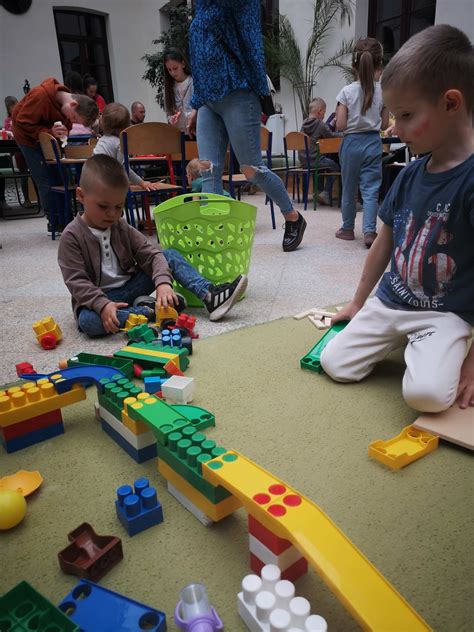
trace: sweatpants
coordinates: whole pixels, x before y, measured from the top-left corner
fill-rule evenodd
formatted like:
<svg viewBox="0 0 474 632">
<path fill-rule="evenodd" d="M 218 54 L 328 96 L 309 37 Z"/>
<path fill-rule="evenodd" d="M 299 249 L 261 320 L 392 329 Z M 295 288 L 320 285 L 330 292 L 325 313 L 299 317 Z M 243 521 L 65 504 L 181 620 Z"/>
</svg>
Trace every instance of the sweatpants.
<svg viewBox="0 0 474 632">
<path fill-rule="evenodd" d="M 404 399 L 410 407 L 423 412 L 440 412 L 450 407 L 455 401 L 460 378 L 460 370 L 466 354 L 467 343 L 472 334 L 472 326 L 452 312 L 402 310 L 389 307 L 377 298 L 371 298 L 343 330 L 328 343 L 321 356 L 321 365 L 328 376 L 339 382 L 357 382 L 369 375 L 376 364 L 397 348 L 406 345 L 404 356 L 406 364 L 402 387 Z"/>
</svg>

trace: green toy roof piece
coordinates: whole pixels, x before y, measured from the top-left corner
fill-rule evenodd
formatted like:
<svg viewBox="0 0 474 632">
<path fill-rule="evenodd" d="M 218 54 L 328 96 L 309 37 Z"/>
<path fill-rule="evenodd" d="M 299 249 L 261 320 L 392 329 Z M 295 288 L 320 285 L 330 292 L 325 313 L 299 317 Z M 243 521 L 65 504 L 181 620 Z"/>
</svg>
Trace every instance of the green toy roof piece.
<svg viewBox="0 0 474 632">
<path fill-rule="evenodd" d="M 310 370 L 315 372 L 322 373 L 323 371 L 320 360 L 322 352 L 329 342 L 334 337 L 347 326 L 348 321 L 341 321 L 332 326 L 318 341 L 314 346 L 300 361 L 301 368 Z"/>
<path fill-rule="evenodd" d="M 150 343 L 142 342 L 138 342 L 126 346 L 114 353 L 114 357 L 127 358 L 140 363 L 146 369 L 151 369 L 158 366 L 164 366 L 170 359 L 178 357 L 179 367 L 181 371 L 185 371 L 189 364 L 188 354 L 189 355 L 187 348 L 179 348 L 168 346 L 161 346 Z"/>
</svg>

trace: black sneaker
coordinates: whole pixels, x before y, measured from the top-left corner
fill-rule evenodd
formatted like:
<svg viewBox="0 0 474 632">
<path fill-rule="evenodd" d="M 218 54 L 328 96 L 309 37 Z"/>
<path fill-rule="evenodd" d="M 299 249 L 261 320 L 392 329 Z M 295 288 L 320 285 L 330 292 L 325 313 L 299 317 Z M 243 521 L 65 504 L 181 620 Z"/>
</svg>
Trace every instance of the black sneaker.
<svg viewBox="0 0 474 632">
<path fill-rule="evenodd" d="M 63 231 L 64 227 L 61 225 L 60 224 L 56 224 L 54 228 L 55 235 L 56 234 L 61 234 Z M 53 231 L 53 227 L 50 221 L 48 221 L 47 226 L 47 231 L 48 233 L 52 233 Z"/>
<path fill-rule="evenodd" d="M 135 299 L 133 303 L 133 307 L 148 307 L 154 311 L 155 309 L 155 298 L 147 295 L 148 296 L 141 296 Z M 178 293 L 176 293 L 178 300 L 178 304 L 177 306 L 173 304 L 172 307 L 179 313 L 185 310 L 187 306 L 187 302 L 184 296 Z"/>
<path fill-rule="evenodd" d="M 301 214 L 299 212 L 297 221 L 285 221 L 285 230 L 282 246 L 284 252 L 294 251 L 300 244 L 303 238 L 307 223 Z"/>
<path fill-rule="evenodd" d="M 248 284 L 248 279 L 245 275 L 241 275 L 232 282 L 216 285 L 211 285 L 209 289 L 210 298 L 203 301 L 209 313 L 209 319 L 212 321 L 220 320 L 233 306 L 241 297 L 244 293 Z"/>
</svg>

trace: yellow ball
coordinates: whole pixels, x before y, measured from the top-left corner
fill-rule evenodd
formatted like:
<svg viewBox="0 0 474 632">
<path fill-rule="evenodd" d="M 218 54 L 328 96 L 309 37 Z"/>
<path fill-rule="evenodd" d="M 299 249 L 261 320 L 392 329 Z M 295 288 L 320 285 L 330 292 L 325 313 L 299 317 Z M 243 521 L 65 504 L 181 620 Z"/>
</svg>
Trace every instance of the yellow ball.
<svg viewBox="0 0 474 632">
<path fill-rule="evenodd" d="M 0 530 L 5 530 L 13 528 L 21 522 L 25 516 L 27 507 L 25 499 L 20 492 L 11 490 L 2 490 L 0 493 Z"/>
</svg>

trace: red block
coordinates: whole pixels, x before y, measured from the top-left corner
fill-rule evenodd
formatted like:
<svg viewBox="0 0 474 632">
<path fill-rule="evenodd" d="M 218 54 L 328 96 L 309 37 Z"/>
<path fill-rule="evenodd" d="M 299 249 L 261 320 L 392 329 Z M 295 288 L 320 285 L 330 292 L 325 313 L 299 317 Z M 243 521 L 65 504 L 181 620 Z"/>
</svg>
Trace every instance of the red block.
<svg viewBox="0 0 474 632">
<path fill-rule="evenodd" d="M 184 373 L 178 368 L 176 366 L 170 359 L 163 367 L 167 372 L 170 375 L 180 376 L 184 376 Z"/>
<path fill-rule="evenodd" d="M 0 429 L 2 433 L 5 442 L 9 441 L 12 439 L 24 436 L 34 431 L 42 429 L 59 423 L 63 421 L 61 409 L 58 409 L 5 427 Z"/>
<path fill-rule="evenodd" d="M 31 364 L 27 362 L 22 362 L 20 363 L 15 365 L 17 375 L 18 375 L 19 378 L 23 374 L 35 373 L 35 371 L 32 364 Z"/>
<path fill-rule="evenodd" d="M 283 539 L 277 536 L 249 514 L 248 519 L 248 526 L 249 534 L 253 535 L 257 539 L 275 554 L 279 555 L 289 548 L 291 546 L 291 542 L 285 539 Z"/>
<path fill-rule="evenodd" d="M 281 572 L 281 578 L 289 581 L 294 582 L 308 572 L 308 564 L 306 559 L 302 557 L 286 569 Z M 252 553 L 250 553 L 250 567 L 253 572 L 260 576 L 261 570 L 265 564 L 257 557 Z"/>
</svg>

